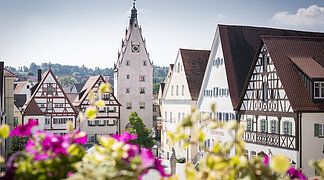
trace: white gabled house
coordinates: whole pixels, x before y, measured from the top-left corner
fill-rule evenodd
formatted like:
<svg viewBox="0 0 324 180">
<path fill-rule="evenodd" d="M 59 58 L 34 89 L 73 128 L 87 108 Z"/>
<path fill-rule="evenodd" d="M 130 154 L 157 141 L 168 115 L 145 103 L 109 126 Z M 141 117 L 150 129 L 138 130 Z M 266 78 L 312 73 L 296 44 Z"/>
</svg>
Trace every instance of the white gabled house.
<svg viewBox="0 0 324 180">
<path fill-rule="evenodd" d="M 102 99 L 104 102 L 104 107 L 98 107 L 98 111 L 96 119 L 91 120 L 86 120 L 80 123 L 80 130 L 85 131 L 88 135 L 88 144 L 93 144 L 96 142 L 99 135 L 111 135 L 120 133 L 119 125 L 120 121 L 119 122 L 120 116 L 120 104 L 112 93 L 102 93 Z M 94 76 L 90 77 L 83 87 L 74 101 L 73 105 L 78 112 L 82 112 L 84 113 L 86 109 L 91 105 L 88 99 L 89 94 L 92 90 L 96 96 L 97 95 L 100 84 L 106 83 L 104 79 L 101 75 L 97 75 L 99 76 Z"/>
<path fill-rule="evenodd" d="M 77 128 L 76 117 L 77 114 L 71 103 L 65 94 L 57 80 L 51 70 L 48 70 L 42 75 L 41 79 L 33 88 L 32 96 L 28 99 L 23 107 L 23 124 L 29 123 L 27 122 L 32 119 L 38 121 L 39 125 L 32 130 L 46 130 L 55 133 L 62 134 L 67 133 L 67 127 L 66 125 L 67 121 L 72 121 L 75 129 Z"/>
<path fill-rule="evenodd" d="M 172 148 L 169 144 L 167 136 L 167 132 L 176 132 L 176 128 L 180 123 L 183 118 L 191 112 L 191 108 L 195 105 L 197 100 L 200 87 L 207 62 L 210 52 L 209 50 L 202 50 L 180 49 L 177 55 L 176 59 L 170 78 L 166 84 L 163 95 L 162 99 L 163 109 L 161 112 L 163 120 L 162 138 L 163 142 L 162 141 L 164 154 L 164 158 L 169 159 L 172 153 Z M 188 160 L 192 160 L 193 154 L 197 153 L 195 149 L 192 151 L 190 147 L 183 150 L 181 142 L 180 141 L 173 146 L 174 150 L 175 148 L 177 158 L 183 157 Z M 189 136 L 191 132 L 187 132 Z"/>
<path fill-rule="evenodd" d="M 244 89 L 244 94 L 241 98 L 239 114 L 242 121 L 246 121 L 247 125 L 247 129 L 243 137 L 245 141 L 246 153 L 247 156 L 254 156 L 261 152 L 263 152 L 271 157 L 277 154 L 282 154 L 291 159 L 291 165 L 301 170 L 308 176 L 315 176 L 315 169 L 309 166 L 309 161 L 311 160 L 323 158 L 324 150 L 324 52 L 324 34 L 314 33 L 311 36 L 323 36 L 321 37 L 310 37 L 294 36 L 296 37 L 263 36 L 252 64 Z"/>
</svg>

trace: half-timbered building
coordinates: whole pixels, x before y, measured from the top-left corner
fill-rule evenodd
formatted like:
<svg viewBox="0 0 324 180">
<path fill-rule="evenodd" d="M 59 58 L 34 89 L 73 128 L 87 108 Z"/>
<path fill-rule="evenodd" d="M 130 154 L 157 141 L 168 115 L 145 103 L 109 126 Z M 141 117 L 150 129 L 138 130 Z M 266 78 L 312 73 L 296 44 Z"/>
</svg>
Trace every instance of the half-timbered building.
<svg viewBox="0 0 324 180">
<path fill-rule="evenodd" d="M 96 142 L 99 135 L 111 135 L 116 134 L 120 132 L 120 107 L 121 105 L 112 93 L 102 93 L 101 97 L 104 102 L 104 107 L 98 107 L 98 111 L 96 119 L 81 121 L 80 124 L 80 130 L 85 131 L 88 135 L 88 144 L 92 144 Z M 93 91 L 94 95 L 98 95 L 98 89 L 101 83 L 106 83 L 103 77 L 101 75 L 95 76 L 90 77 L 86 83 L 73 103 L 74 106 L 78 112 L 82 112 L 84 113 L 87 107 L 92 106 L 88 99 L 90 91 Z"/>
<path fill-rule="evenodd" d="M 300 168 L 307 176 L 315 175 L 315 170 L 308 165 L 311 159 L 319 159 L 323 157 L 324 147 L 324 53 L 324 38 L 304 37 L 285 37 L 263 36 L 252 63 L 240 102 L 240 108 L 239 113 L 241 121 L 245 121 L 247 129 L 243 136 L 245 142 L 246 152 L 246 156 L 256 156 L 258 153 L 263 152 L 271 157 L 277 154 L 283 154 L 291 159 L 291 165 Z"/>
<path fill-rule="evenodd" d="M 66 96 L 60 85 L 51 70 L 47 70 L 41 77 L 40 82 L 38 82 L 32 95 L 26 102 L 23 108 L 23 124 L 26 124 L 30 119 L 37 120 L 39 125 L 33 129 L 37 131 L 37 129 L 50 131 L 54 133 L 66 133 L 66 125 L 67 121 L 72 121 L 75 129 L 77 125 L 76 120 L 76 112 L 72 105 L 72 104 Z"/>
</svg>

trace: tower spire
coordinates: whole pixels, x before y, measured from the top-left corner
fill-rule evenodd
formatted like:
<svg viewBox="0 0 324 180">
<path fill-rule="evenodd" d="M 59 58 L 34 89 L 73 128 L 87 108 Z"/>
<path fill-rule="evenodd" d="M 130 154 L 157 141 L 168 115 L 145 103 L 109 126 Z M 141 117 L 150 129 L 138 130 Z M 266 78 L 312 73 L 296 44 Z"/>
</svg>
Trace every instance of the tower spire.
<svg viewBox="0 0 324 180">
<path fill-rule="evenodd" d="M 132 26 L 133 22 L 134 24 L 137 19 L 137 10 L 135 6 L 135 4 L 136 0 L 133 0 L 133 7 L 131 11 L 131 16 L 130 23 Z"/>
</svg>

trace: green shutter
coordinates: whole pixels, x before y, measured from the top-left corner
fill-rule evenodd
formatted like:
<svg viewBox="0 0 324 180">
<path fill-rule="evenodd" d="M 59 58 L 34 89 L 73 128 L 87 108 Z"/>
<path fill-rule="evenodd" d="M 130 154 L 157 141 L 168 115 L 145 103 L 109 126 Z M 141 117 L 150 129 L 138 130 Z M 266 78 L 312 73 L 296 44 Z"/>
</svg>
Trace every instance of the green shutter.
<svg viewBox="0 0 324 180">
<path fill-rule="evenodd" d="M 314 136 L 317 137 L 319 136 L 319 124 L 314 124 Z"/>
<path fill-rule="evenodd" d="M 250 131 L 253 131 L 253 119 L 250 119 Z"/>
<path fill-rule="evenodd" d="M 284 134 L 285 134 L 284 128 L 285 124 L 285 121 L 282 121 L 281 126 L 282 130 L 281 128 L 281 133 Z"/>
<path fill-rule="evenodd" d="M 262 132 L 262 120 L 260 120 L 259 123 L 259 131 Z"/>
<path fill-rule="evenodd" d="M 289 135 L 292 135 L 292 122 L 289 122 Z"/>
<path fill-rule="evenodd" d="M 88 126 L 90 126 L 90 120 L 88 120 Z"/>
<path fill-rule="evenodd" d="M 268 132 L 268 120 L 265 120 L 265 132 Z"/>
<path fill-rule="evenodd" d="M 280 130 L 279 129 L 279 122 L 277 121 L 275 121 L 276 132 L 278 135 Z"/>
</svg>

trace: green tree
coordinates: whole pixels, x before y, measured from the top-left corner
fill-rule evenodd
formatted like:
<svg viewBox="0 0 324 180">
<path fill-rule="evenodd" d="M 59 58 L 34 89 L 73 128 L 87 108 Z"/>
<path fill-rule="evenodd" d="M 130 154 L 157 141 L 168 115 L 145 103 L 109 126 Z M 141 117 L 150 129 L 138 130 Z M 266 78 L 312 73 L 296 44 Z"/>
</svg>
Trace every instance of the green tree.
<svg viewBox="0 0 324 180">
<path fill-rule="evenodd" d="M 133 111 L 135 112 L 131 112 L 131 114 L 129 117 L 129 123 L 128 127 L 130 127 L 125 130 L 132 134 L 137 134 L 137 139 L 130 141 L 130 142 L 138 145 L 141 147 L 152 148 L 155 142 L 154 138 L 150 136 L 150 132 L 151 134 L 152 130 L 148 129 L 143 122 L 142 118 L 139 117 L 137 112 Z"/>
<path fill-rule="evenodd" d="M 159 88 L 160 84 L 158 83 L 154 83 L 153 86 L 153 94 L 158 94 L 159 90 Z"/>
<path fill-rule="evenodd" d="M 76 84 L 77 83 L 76 79 L 70 76 L 66 76 L 59 78 L 58 81 L 62 87 L 63 87 L 68 84 Z"/>
<path fill-rule="evenodd" d="M 27 143 L 28 139 L 28 137 L 22 137 L 15 136 L 11 137 L 11 146 L 9 152 L 7 153 L 7 157 L 9 157 L 16 152 L 21 151 L 23 151 L 25 148 L 25 144 Z"/>
</svg>

